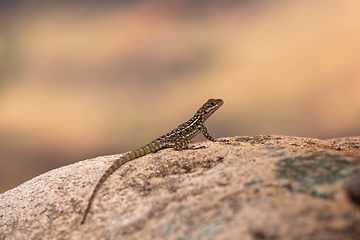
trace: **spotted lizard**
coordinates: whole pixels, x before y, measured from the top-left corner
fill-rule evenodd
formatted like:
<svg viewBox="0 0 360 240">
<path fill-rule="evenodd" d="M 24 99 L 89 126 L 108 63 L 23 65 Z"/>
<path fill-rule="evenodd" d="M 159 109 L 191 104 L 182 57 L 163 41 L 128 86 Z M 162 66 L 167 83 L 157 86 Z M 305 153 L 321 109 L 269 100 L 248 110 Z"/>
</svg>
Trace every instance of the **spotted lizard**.
<svg viewBox="0 0 360 240">
<path fill-rule="evenodd" d="M 181 124 L 176 128 L 168 133 L 154 140 L 148 144 L 134 151 L 129 152 L 123 156 L 117 159 L 107 170 L 102 176 L 95 187 L 90 198 L 81 223 L 82 224 L 84 223 L 89 212 L 92 203 L 97 193 L 102 185 L 109 176 L 113 173 L 121 166 L 127 162 L 135 159 L 150 153 L 154 153 L 161 149 L 166 148 L 173 148 L 176 150 L 182 150 L 189 149 L 189 144 L 191 139 L 200 133 L 204 134 L 204 137 L 211 141 L 216 141 L 208 132 L 204 124 L 207 119 L 217 110 L 223 105 L 224 101 L 221 99 L 209 99 L 195 114 L 194 116 L 187 121 Z"/>
</svg>

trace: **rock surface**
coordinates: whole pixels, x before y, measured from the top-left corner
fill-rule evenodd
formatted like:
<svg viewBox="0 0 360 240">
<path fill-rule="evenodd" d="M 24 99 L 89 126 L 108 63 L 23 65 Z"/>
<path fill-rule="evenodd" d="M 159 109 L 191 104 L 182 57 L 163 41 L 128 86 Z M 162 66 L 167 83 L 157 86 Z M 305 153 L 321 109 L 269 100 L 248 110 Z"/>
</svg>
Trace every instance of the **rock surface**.
<svg viewBox="0 0 360 240">
<path fill-rule="evenodd" d="M 222 142 L 213 143 L 208 141 L 195 143 L 197 150 L 175 151 L 171 149 L 165 149 L 129 162 L 116 171 L 105 183 L 94 201 L 85 225 L 80 225 L 82 215 L 92 191 L 99 178 L 119 155 L 99 157 L 56 169 L 34 178 L 0 195 L 0 239 L 256 239 L 360 239 L 360 207 L 350 200 L 344 182 L 351 171 L 360 168 L 360 137 L 321 140 L 309 138 L 276 136 L 222 138 Z"/>
</svg>

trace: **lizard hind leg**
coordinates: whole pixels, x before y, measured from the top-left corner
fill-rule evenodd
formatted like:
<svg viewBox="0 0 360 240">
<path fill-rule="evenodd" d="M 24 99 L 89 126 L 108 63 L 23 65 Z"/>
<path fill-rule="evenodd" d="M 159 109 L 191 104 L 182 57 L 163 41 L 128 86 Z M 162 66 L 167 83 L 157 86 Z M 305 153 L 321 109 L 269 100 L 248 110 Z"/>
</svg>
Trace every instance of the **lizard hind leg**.
<svg viewBox="0 0 360 240">
<path fill-rule="evenodd" d="M 190 140 L 184 139 L 175 143 L 174 144 L 173 148 L 178 151 L 183 150 L 189 149 L 189 146 Z"/>
<path fill-rule="evenodd" d="M 206 148 L 203 146 L 199 146 L 197 147 L 193 146 L 189 146 L 190 141 L 188 140 L 185 144 L 183 141 L 175 144 L 173 147 L 174 149 L 178 151 L 185 150 L 196 150 Z"/>
</svg>

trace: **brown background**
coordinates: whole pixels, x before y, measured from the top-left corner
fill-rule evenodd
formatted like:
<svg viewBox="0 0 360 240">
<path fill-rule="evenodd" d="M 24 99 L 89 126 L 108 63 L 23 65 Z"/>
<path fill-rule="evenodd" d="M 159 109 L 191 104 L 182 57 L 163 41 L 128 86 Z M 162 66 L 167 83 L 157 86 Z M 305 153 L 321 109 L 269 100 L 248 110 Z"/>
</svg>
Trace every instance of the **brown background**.
<svg viewBox="0 0 360 240">
<path fill-rule="evenodd" d="M 360 2 L 328 0 L 256 1 L 157 1 L 104 1 L 100 4 L 89 1 L 60 1 L 2 1 L 0 10 L 0 193 L 48 170 L 88 158 L 131 150 L 143 145 L 186 120 L 209 98 L 223 98 L 226 104 L 207 122 L 209 132 L 215 137 L 240 135 L 275 134 L 328 138 L 360 135 Z"/>
</svg>

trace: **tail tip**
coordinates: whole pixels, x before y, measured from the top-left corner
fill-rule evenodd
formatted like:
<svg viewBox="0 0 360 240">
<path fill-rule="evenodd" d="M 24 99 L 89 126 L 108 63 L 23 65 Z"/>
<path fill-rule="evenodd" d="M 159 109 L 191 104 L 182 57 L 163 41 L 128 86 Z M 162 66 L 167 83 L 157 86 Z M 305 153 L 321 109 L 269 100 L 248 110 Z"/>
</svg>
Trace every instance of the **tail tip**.
<svg viewBox="0 0 360 240">
<path fill-rule="evenodd" d="M 85 213 L 81 222 L 81 225 L 83 225 L 86 219 L 87 213 Z"/>
</svg>

